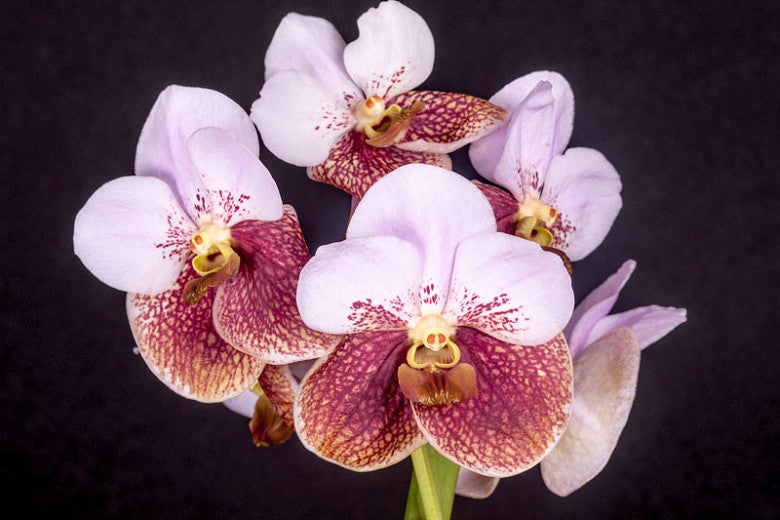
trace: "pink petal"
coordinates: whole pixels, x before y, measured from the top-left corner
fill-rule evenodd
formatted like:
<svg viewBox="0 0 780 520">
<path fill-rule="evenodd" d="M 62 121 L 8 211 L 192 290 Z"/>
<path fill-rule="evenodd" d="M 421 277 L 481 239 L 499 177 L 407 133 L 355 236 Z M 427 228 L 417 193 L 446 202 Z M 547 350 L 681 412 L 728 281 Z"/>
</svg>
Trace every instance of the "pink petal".
<svg viewBox="0 0 780 520">
<path fill-rule="evenodd" d="M 571 417 L 563 437 L 541 464 L 542 477 L 550 490 L 561 496 L 569 495 L 596 476 L 606 464 L 626 423 L 634 399 L 640 360 L 640 350 L 635 335 L 626 327 L 615 329 L 581 353 L 574 361 L 574 398 Z"/>
<path fill-rule="evenodd" d="M 434 59 L 434 43 L 432 34 L 425 21 L 418 14 L 397 1 L 381 2 L 377 8 L 372 8 L 358 18 L 359 38 L 346 46 L 344 53 L 344 61 L 348 72 L 352 78 L 362 89 L 367 97 L 375 95 L 387 100 L 399 94 L 413 89 L 426 80 L 432 70 Z"/>
<path fill-rule="evenodd" d="M 464 362 L 474 366 L 477 376 L 477 394 L 461 403 L 436 406 L 413 405 L 415 417 L 425 436 L 435 449 L 458 464 L 483 475 L 501 477 L 517 474 L 535 465 L 550 451 L 563 432 L 570 412 L 572 393 L 571 358 L 562 334 L 542 345 L 526 346 L 504 343 L 473 329 L 459 327 L 454 341 L 460 346 Z"/>
<path fill-rule="evenodd" d="M 460 468 L 458 475 L 455 493 L 461 496 L 474 499 L 483 499 L 489 497 L 495 490 L 501 478 L 481 475 L 465 468 Z"/>
<path fill-rule="evenodd" d="M 352 108 L 355 102 L 364 97 L 347 73 L 343 59 L 345 42 L 334 26 L 326 20 L 318 17 L 306 16 L 296 13 L 289 13 L 281 21 L 266 52 L 265 59 L 265 79 L 269 79 L 276 73 L 287 70 L 294 70 L 310 78 L 335 100 L 340 100 L 345 108 Z"/>
<path fill-rule="evenodd" d="M 422 263 L 419 253 L 412 244 L 391 236 L 376 236 L 349 240 L 320 247 L 315 255 L 302 271 L 297 297 L 298 306 L 305 321 L 312 328 L 335 334 L 340 334 L 381 330 L 393 330 L 406 329 L 412 320 L 420 316 L 419 292 Z"/>
<path fill-rule="evenodd" d="M 241 107 L 224 95 L 213 90 L 173 85 L 167 88 L 161 93 L 151 110 L 142 130 L 136 151 L 135 170 L 137 175 L 158 177 L 168 183 L 182 202 L 185 194 L 194 192 L 199 185 L 199 181 L 186 146 L 187 139 L 198 129 L 209 126 L 220 128 L 229 132 L 255 156 L 259 155 L 259 145 L 256 132 L 248 116 Z M 197 221 L 197 216 L 191 208 L 181 203 L 193 219 Z"/>
<path fill-rule="evenodd" d="M 522 238 L 496 232 L 474 236 L 461 242 L 456 252 L 449 293 L 443 316 L 451 322 L 475 328 L 500 340 L 525 345 L 535 345 L 549 341 L 562 331 L 571 316 L 574 300 L 570 277 L 559 257 L 543 251 L 538 244 Z"/>
<path fill-rule="evenodd" d="M 304 324 L 296 306 L 295 297 L 299 274 L 309 255 L 294 209 L 286 205 L 283 218 L 274 222 L 244 221 L 231 228 L 231 236 L 241 254 L 241 266 L 237 275 L 219 288 L 214 307 L 214 319 L 219 334 L 235 348 L 274 364 L 281 364 L 323 356 L 334 349 L 340 338 L 312 330 Z"/>
<path fill-rule="evenodd" d="M 202 185 L 192 196 L 190 207 L 194 207 L 201 218 L 218 218 L 228 226 L 244 220 L 276 220 L 282 217 L 283 211 L 281 197 L 277 187 L 269 172 L 256 156 L 244 146 L 235 140 L 232 134 L 215 127 L 206 127 L 195 132 L 187 142 L 189 151 Z"/>
<path fill-rule="evenodd" d="M 186 282 L 198 276 L 189 264 L 185 266 L 173 289 L 158 295 L 127 294 L 127 312 L 131 328 L 140 353 L 154 374 L 175 392 L 185 397 L 204 402 L 219 402 L 239 395 L 257 380 L 264 365 L 263 361 L 238 351 L 232 347 L 220 337 L 214 327 L 212 316 L 213 291 L 208 292 L 203 299 L 194 305 L 187 304 L 182 293 Z"/>
<path fill-rule="evenodd" d="M 483 99 L 463 94 L 429 91 L 413 91 L 404 93 L 388 101 L 388 104 L 397 104 L 403 108 L 410 108 L 416 103 L 423 103 L 426 107 L 414 116 L 404 138 L 397 146 L 407 150 L 443 153 L 452 152 L 506 124 L 510 116 L 506 110 Z"/>
<path fill-rule="evenodd" d="M 253 103 L 251 111 L 251 119 L 257 126 L 264 144 L 271 152 L 283 161 L 299 166 L 313 166 L 324 162 L 331 149 L 340 138 L 355 125 L 355 119 L 351 110 L 344 100 L 336 97 L 308 75 L 292 70 L 277 72 L 267 80 L 260 91 L 260 98 Z"/>
<path fill-rule="evenodd" d="M 274 365 L 266 364 L 258 380 L 262 389 L 273 405 L 276 413 L 280 415 L 286 424 L 292 428 L 294 424 L 294 412 L 293 414 L 295 396 L 298 390 L 298 384 L 291 372 L 288 365 Z"/>
<path fill-rule="evenodd" d="M 320 360 L 301 383 L 301 389 L 295 404 L 295 426 L 301 442 L 320 457 L 352 470 L 368 471 L 385 467 L 400 461 L 426 442 L 414 421 L 411 410 L 401 392 L 396 379 L 396 370 L 405 357 L 408 344 L 407 331 L 377 332 L 352 335 L 329 356 Z"/>
<path fill-rule="evenodd" d="M 567 254 L 572 261 L 580 260 L 592 252 L 605 238 L 622 206 L 620 177 L 612 165 L 596 150 L 584 148 L 571 148 L 565 154 L 554 157 L 550 164 L 541 198 L 543 202 L 557 209 L 559 216 L 551 230 L 554 238 L 551 246 L 561 250 Z"/>
<path fill-rule="evenodd" d="M 515 218 L 519 209 L 518 201 L 509 193 L 502 189 L 477 181 L 472 181 L 488 199 L 495 215 L 498 231 L 514 235 L 516 226 Z"/>
<path fill-rule="evenodd" d="M 601 319 L 609 314 L 617 299 L 621 290 L 628 280 L 636 267 L 636 262 L 631 259 L 622 264 L 618 271 L 607 279 L 586 297 L 574 310 L 571 318 L 564 330 L 564 334 L 567 339 L 573 357 L 576 358 L 579 353 L 587 345 L 591 332 Z"/>
<path fill-rule="evenodd" d="M 622 326 L 629 327 L 637 337 L 641 350 L 662 338 L 678 326 L 686 321 L 686 309 L 653 305 L 633 309 L 622 313 L 607 316 L 601 319 L 590 332 L 586 344 L 592 343 L 611 330 Z"/>
<path fill-rule="evenodd" d="M 228 409 L 238 414 L 251 419 L 253 417 L 255 404 L 258 397 L 252 390 L 246 390 L 236 397 L 227 400 L 222 403 Z"/>
<path fill-rule="evenodd" d="M 428 165 L 414 164 L 401 167 L 375 184 L 355 210 L 347 231 L 347 239 L 380 235 L 391 235 L 412 243 L 423 256 L 423 268 L 421 310 L 423 315 L 433 312 L 441 312 L 446 301 L 455 250 L 460 242 L 471 236 L 495 230 L 495 219 L 489 203 L 476 186 L 456 173 Z"/>
<path fill-rule="evenodd" d="M 446 154 L 407 151 L 396 147 L 380 148 L 367 145 L 364 133 L 350 132 L 341 139 L 330 152 L 328 159 L 318 165 L 307 169 L 307 173 L 312 180 L 329 184 L 350 194 L 354 197 L 361 198 L 376 181 L 397 168 L 406 164 L 423 163 L 451 169 L 452 164 L 450 158 Z"/>
<path fill-rule="evenodd" d="M 522 201 L 529 197 L 538 197 L 553 153 L 554 135 L 554 99 L 552 93 L 552 85 L 548 82 L 540 82 L 514 110 L 507 131 L 507 136 L 502 153 L 494 171 L 482 174 L 488 179 L 508 189 L 518 200 Z M 470 150 L 472 160 L 481 153 L 481 144 L 475 143 Z"/>
<path fill-rule="evenodd" d="M 74 225 L 74 250 L 87 268 L 104 283 L 119 290 L 146 293 L 157 293 L 168 290 L 178 278 L 183 264 L 190 255 L 189 240 L 197 229 L 181 208 L 168 185 L 156 178 L 120 177 L 105 184 L 96 191 L 77 214 Z"/>
</svg>

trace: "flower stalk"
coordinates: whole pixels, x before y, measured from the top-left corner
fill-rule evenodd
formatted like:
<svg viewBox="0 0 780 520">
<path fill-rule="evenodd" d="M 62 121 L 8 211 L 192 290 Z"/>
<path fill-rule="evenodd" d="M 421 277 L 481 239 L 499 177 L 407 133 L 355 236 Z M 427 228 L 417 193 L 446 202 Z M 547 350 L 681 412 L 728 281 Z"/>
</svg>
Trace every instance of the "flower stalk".
<svg viewBox="0 0 780 520">
<path fill-rule="evenodd" d="M 459 466 L 445 458 L 428 444 L 426 444 L 412 453 L 414 472 L 412 477 L 404 520 L 448 520 L 451 516 Z"/>
</svg>

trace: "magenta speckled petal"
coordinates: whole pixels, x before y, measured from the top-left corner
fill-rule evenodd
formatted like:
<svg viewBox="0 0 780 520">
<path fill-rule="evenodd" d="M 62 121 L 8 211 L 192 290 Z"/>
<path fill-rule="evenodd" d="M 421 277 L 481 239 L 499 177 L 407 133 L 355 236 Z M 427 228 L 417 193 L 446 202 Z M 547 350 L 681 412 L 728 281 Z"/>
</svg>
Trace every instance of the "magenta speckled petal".
<svg viewBox="0 0 780 520">
<path fill-rule="evenodd" d="M 543 251 L 539 245 L 528 240 L 503 233 L 489 233 L 465 239 L 458 247 L 455 256 L 448 299 L 442 315 L 450 322 L 475 328 L 503 341 L 525 345 L 534 345 L 548 342 L 561 331 L 569 320 L 574 306 L 574 298 L 569 274 L 557 255 Z"/>
<path fill-rule="evenodd" d="M 258 381 L 263 390 L 273 405 L 275 410 L 282 418 L 287 425 L 292 428 L 294 423 L 293 412 L 295 396 L 298 389 L 298 385 L 290 370 L 288 365 L 273 365 L 267 364 L 260 375 Z"/>
<path fill-rule="evenodd" d="M 320 164 L 307 169 L 308 176 L 313 180 L 331 185 L 346 192 L 359 199 L 363 197 L 366 191 L 377 181 L 392 171 L 403 165 L 422 162 L 451 170 L 452 164 L 448 155 L 444 154 L 403 150 L 396 147 L 379 148 L 368 145 L 364 134 L 351 131 L 335 144 L 326 160 Z"/>
<path fill-rule="evenodd" d="M 413 91 L 404 93 L 388 101 L 388 104 L 397 104 L 403 108 L 409 108 L 418 102 L 423 103 L 426 108 L 414 115 L 409 129 L 402 140 L 397 146 L 407 150 L 444 153 L 452 152 L 506 124 L 509 118 L 509 111 L 480 98 L 462 94 L 433 91 Z"/>
<path fill-rule="evenodd" d="M 622 199 L 620 193 L 622 186 L 618 173 L 602 154 L 595 150 L 586 148 L 570 148 L 565 154 L 554 157 L 550 164 L 541 198 L 543 202 L 557 209 L 559 216 L 552 228 L 553 240 L 551 246 L 561 250 L 573 261 L 580 260 L 592 252 L 604 239 L 608 233 L 622 206 Z"/>
<path fill-rule="evenodd" d="M 363 90 L 367 98 L 376 95 L 386 100 L 402 92 L 408 91 L 418 86 L 431 74 L 435 53 L 433 36 L 425 21 L 420 15 L 397 1 L 386 1 L 362 14 L 358 20 L 359 37 L 347 45 L 344 52 L 344 60 L 346 68 L 352 78 Z"/>
<path fill-rule="evenodd" d="M 195 306 L 187 304 L 183 296 L 183 289 L 186 282 L 198 276 L 187 263 L 175 285 L 170 291 L 156 295 L 127 294 L 127 312 L 131 328 L 141 355 L 155 375 L 175 392 L 185 397 L 204 402 L 219 402 L 239 395 L 256 381 L 265 364 L 261 360 L 236 350 L 221 338 L 215 330 L 212 317 L 213 291 L 208 292 Z"/>
<path fill-rule="evenodd" d="M 214 320 L 220 335 L 236 348 L 275 364 L 281 364 L 323 356 L 332 350 L 338 342 L 338 337 L 311 330 L 303 322 L 298 312 L 295 299 L 299 273 L 309 256 L 294 209 L 286 205 L 283 218 L 274 222 L 244 221 L 231 228 L 231 235 L 241 256 L 241 264 L 237 275 L 218 288 L 214 308 Z"/>
<path fill-rule="evenodd" d="M 297 296 L 298 308 L 306 324 L 317 330 L 336 334 L 405 329 L 420 316 L 420 299 L 419 292 L 422 270 L 422 260 L 420 254 L 412 244 L 392 236 L 375 236 L 352 239 L 320 247 L 301 272 Z"/>
<path fill-rule="evenodd" d="M 200 184 L 185 143 L 195 131 L 204 127 L 217 127 L 229 132 L 255 156 L 259 155 L 259 145 L 255 128 L 245 111 L 232 100 L 218 92 L 209 89 L 175 86 L 167 88 L 161 93 L 151 110 L 141 132 L 136 150 L 135 171 L 138 176 L 153 176 L 164 180 L 179 197 L 182 207 L 188 211 L 192 210 L 183 201 L 191 198 Z M 190 213 L 190 217 L 197 221 L 197 215 Z"/>
<path fill-rule="evenodd" d="M 498 231 L 514 235 L 516 226 L 515 218 L 519 208 L 518 202 L 513 195 L 502 189 L 477 181 L 472 181 L 482 192 L 488 198 L 494 213 L 496 219 Z"/>
<path fill-rule="evenodd" d="M 568 348 L 562 334 L 543 345 L 524 346 L 505 343 L 473 329 L 459 327 L 454 340 L 460 347 L 463 354 L 462 362 L 470 364 L 476 369 L 478 394 L 461 403 L 438 406 L 413 405 L 415 416 L 426 437 L 435 449 L 451 460 L 482 475 L 502 477 L 517 474 L 535 465 L 549 452 L 562 434 L 570 413 L 572 396 L 572 368 Z"/>
<path fill-rule="evenodd" d="M 405 358 L 408 342 L 407 331 L 375 332 L 351 335 L 329 356 L 320 360 L 301 383 L 301 389 L 295 404 L 295 425 L 301 442 L 320 457 L 352 470 L 368 471 L 385 467 L 398 462 L 425 443 L 412 415 L 411 409 L 398 386 L 396 371 Z"/>
<path fill-rule="evenodd" d="M 460 468 L 458 475 L 455 492 L 461 496 L 474 499 L 483 499 L 489 497 L 495 490 L 500 480 L 500 477 L 491 477 L 478 474 L 466 468 Z"/>
<path fill-rule="evenodd" d="M 412 243 L 421 253 L 424 260 L 421 296 L 422 315 L 434 312 L 440 313 L 444 306 L 449 285 L 453 259 L 458 244 L 470 236 L 495 231 L 495 218 L 489 203 L 476 186 L 458 174 L 432 166 L 420 164 L 413 164 L 401 167 L 377 183 L 366 195 L 355 211 L 347 230 L 347 239 L 380 235 L 391 235 Z"/>
<path fill-rule="evenodd" d="M 634 399 L 640 360 L 640 349 L 635 335 L 626 326 L 613 330 L 583 351 L 574 361 L 574 398 L 571 417 L 566 430 L 560 441 L 541 463 L 542 476 L 548 489 L 561 496 L 566 496 L 579 488 L 597 475 L 606 464 L 626 423 Z"/>
</svg>

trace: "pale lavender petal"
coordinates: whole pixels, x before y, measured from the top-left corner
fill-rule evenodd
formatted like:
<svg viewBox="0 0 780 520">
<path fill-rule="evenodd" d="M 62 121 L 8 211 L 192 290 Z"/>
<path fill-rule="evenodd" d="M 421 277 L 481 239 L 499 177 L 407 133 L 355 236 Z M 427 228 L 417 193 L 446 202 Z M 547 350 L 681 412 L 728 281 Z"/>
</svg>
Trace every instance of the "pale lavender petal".
<svg viewBox="0 0 780 520">
<path fill-rule="evenodd" d="M 407 328 L 412 320 L 420 316 L 419 290 L 422 265 L 420 255 L 412 244 L 391 236 L 373 236 L 375 237 L 356 238 L 320 247 L 313 258 L 305 265 L 300 275 L 297 296 L 298 308 L 305 323 L 313 329 L 333 334 L 340 334 L 382 330 L 397 330 Z"/>
<path fill-rule="evenodd" d="M 119 290 L 150 294 L 166 291 L 172 286 L 180 274 L 182 265 L 190 254 L 189 243 L 197 228 L 180 207 L 172 191 L 166 183 L 157 178 L 127 176 L 113 180 L 100 187 L 90 198 L 76 216 L 74 227 L 74 250 L 87 268 L 104 283 Z"/>
<path fill-rule="evenodd" d="M 386 100 L 399 94 L 413 89 L 426 80 L 432 70 L 434 59 L 434 40 L 430 30 L 422 17 L 401 3 L 392 0 L 380 3 L 378 7 L 370 9 L 358 18 L 359 38 L 346 46 L 344 57 L 346 68 L 352 78 L 363 90 L 367 98 L 374 95 Z"/>
<path fill-rule="evenodd" d="M 574 300 L 570 277 L 558 255 L 545 252 L 534 242 L 503 233 L 494 233 L 474 236 L 463 241 L 456 252 L 449 295 L 443 316 L 456 324 L 475 328 L 503 341 L 525 345 L 536 345 L 547 342 L 561 332 L 571 316 Z"/>
<path fill-rule="evenodd" d="M 449 285 L 454 254 L 459 243 L 471 236 L 496 230 L 496 221 L 489 202 L 476 186 L 456 173 L 433 166 L 420 164 L 402 166 L 378 181 L 368 191 L 354 213 L 347 230 L 347 239 L 380 235 L 395 236 L 414 245 L 423 257 L 422 293 L 421 298 L 422 314 L 439 313 L 443 309 Z"/>
<path fill-rule="evenodd" d="M 259 99 L 254 102 L 251 111 L 251 119 L 257 126 L 264 144 L 272 153 L 284 161 L 299 166 L 315 166 L 325 161 L 331 149 L 340 138 L 344 134 L 356 124 L 352 111 L 344 106 L 343 100 L 338 99 L 307 75 L 291 70 L 276 73 L 265 82 L 261 90 Z"/>
<path fill-rule="evenodd" d="M 622 327 L 614 330 L 589 347 L 574 360 L 574 396 L 571 416 L 565 432 L 556 446 L 541 463 L 541 471 L 545 483 L 550 490 L 563 497 L 573 492 L 597 475 L 606 464 L 626 423 L 634 399 L 640 360 L 640 350 L 635 336 L 629 328 Z"/>
<path fill-rule="evenodd" d="M 574 358 L 587 345 L 587 341 L 593 329 L 600 320 L 609 314 L 617 299 L 621 290 L 630 277 L 636 267 L 636 262 L 632 260 L 625 261 L 617 272 L 612 275 L 593 291 L 575 308 L 571 318 L 564 330 L 564 333 Z"/>
<path fill-rule="evenodd" d="M 161 93 L 151 110 L 142 130 L 136 150 L 135 171 L 137 175 L 158 177 L 168 183 L 181 202 L 186 194 L 194 192 L 200 184 L 186 146 L 187 140 L 198 129 L 209 126 L 217 127 L 229 132 L 255 156 L 259 155 L 259 145 L 256 132 L 246 112 L 232 100 L 220 93 L 209 89 L 175 86 L 167 88 Z M 182 207 L 189 212 L 192 218 L 196 219 L 193 209 L 182 203 Z"/>
<path fill-rule="evenodd" d="M 458 495 L 474 499 L 483 499 L 489 497 L 494 492 L 500 480 L 500 477 L 490 477 L 478 474 L 462 466 L 459 471 L 455 491 Z"/>
<path fill-rule="evenodd" d="M 322 18 L 302 15 L 297 13 L 289 13 L 281 21 L 266 52 L 265 59 L 265 79 L 270 79 L 274 74 L 286 70 L 294 70 L 309 77 L 335 100 L 339 100 L 346 108 L 352 108 L 357 101 L 363 98 L 359 88 L 353 83 L 346 70 L 343 58 L 345 42 L 334 26 L 328 21 Z"/>
<path fill-rule="evenodd" d="M 599 321 L 591 331 L 585 345 L 592 343 L 614 328 L 625 326 L 630 328 L 638 338 L 640 348 L 643 349 L 664 337 L 678 326 L 686 321 L 686 309 L 653 305 L 637 308 L 617 314 L 607 316 Z"/>
<path fill-rule="evenodd" d="M 255 404 L 258 398 L 257 394 L 250 390 L 246 390 L 236 397 L 223 401 L 223 405 L 233 412 L 251 419 L 254 414 Z"/>
<path fill-rule="evenodd" d="M 232 225 L 245 220 L 255 220 L 272 221 L 281 218 L 283 211 L 281 197 L 277 187 L 269 172 L 256 156 L 236 140 L 230 133 L 215 127 L 209 127 L 197 130 L 187 142 L 189 151 L 202 185 L 196 192 L 187 195 L 195 199 L 188 200 L 190 207 L 194 207 L 200 217 L 215 218 L 227 225 Z"/>
<path fill-rule="evenodd" d="M 565 154 L 554 157 L 550 164 L 541 198 L 544 203 L 558 209 L 558 218 L 550 230 L 553 236 L 552 246 L 565 252 L 572 261 L 580 260 L 592 252 L 604 239 L 608 233 L 622 206 L 622 199 L 620 193 L 622 185 L 618 173 L 602 154 L 595 150 L 586 148 L 571 148 Z"/>
</svg>

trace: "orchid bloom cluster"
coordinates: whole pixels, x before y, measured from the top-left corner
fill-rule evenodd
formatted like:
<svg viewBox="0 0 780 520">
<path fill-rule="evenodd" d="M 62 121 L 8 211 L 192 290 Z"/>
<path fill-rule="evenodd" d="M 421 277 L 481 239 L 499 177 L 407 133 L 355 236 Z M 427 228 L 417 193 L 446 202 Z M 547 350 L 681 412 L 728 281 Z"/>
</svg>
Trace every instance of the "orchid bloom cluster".
<svg viewBox="0 0 780 520">
<path fill-rule="evenodd" d="M 137 148 L 134 175 L 111 180 L 95 192 L 75 218 L 74 249 L 87 268 L 104 283 L 127 293 L 127 316 L 139 352 L 154 374 L 177 394 L 203 402 L 219 402 L 249 417 L 254 444 L 268 446 L 287 440 L 294 430 L 304 446 L 326 460 L 356 471 L 376 470 L 400 461 L 427 445 L 461 468 L 456 492 L 476 499 L 490 495 L 500 479 L 540 464 L 543 480 L 552 492 L 567 496 L 603 469 L 627 420 L 633 402 L 641 350 L 685 321 L 685 309 L 651 306 L 608 315 L 636 263 L 630 260 L 575 308 L 571 265 L 589 254 L 604 240 L 622 205 L 620 176 L 603 155 L 589 148 L 566 148 L 573 128 L 574 98 L 568 82 L 557 72 L 534 72 L 509 83 L 488 101 L 462 94 L 415 90 L 433 69 L 434 39 L 422 17 L 397 1 L 389 0 L 358 18 L 359 37 L 348 45 L 328 21 L 291 12 L 281 22 L 265 55 L 265 82 L 250 114 L 222 94 L 206 89 L 171 86 L 161 93 L 142 129 Z M 271 174 L 259 160 L 258 130 L 266 147 L 284 161 L 307 168 L 308 176 L 352 194 L 355 206 L 343 241 L 320 247 L 311 259 L 293 207 L 284 206 Z M 452 171 L 448 153 L 471 142 L 469 155 L 475 169 L 494 185 L 468 180 Z"/>
</svg>

